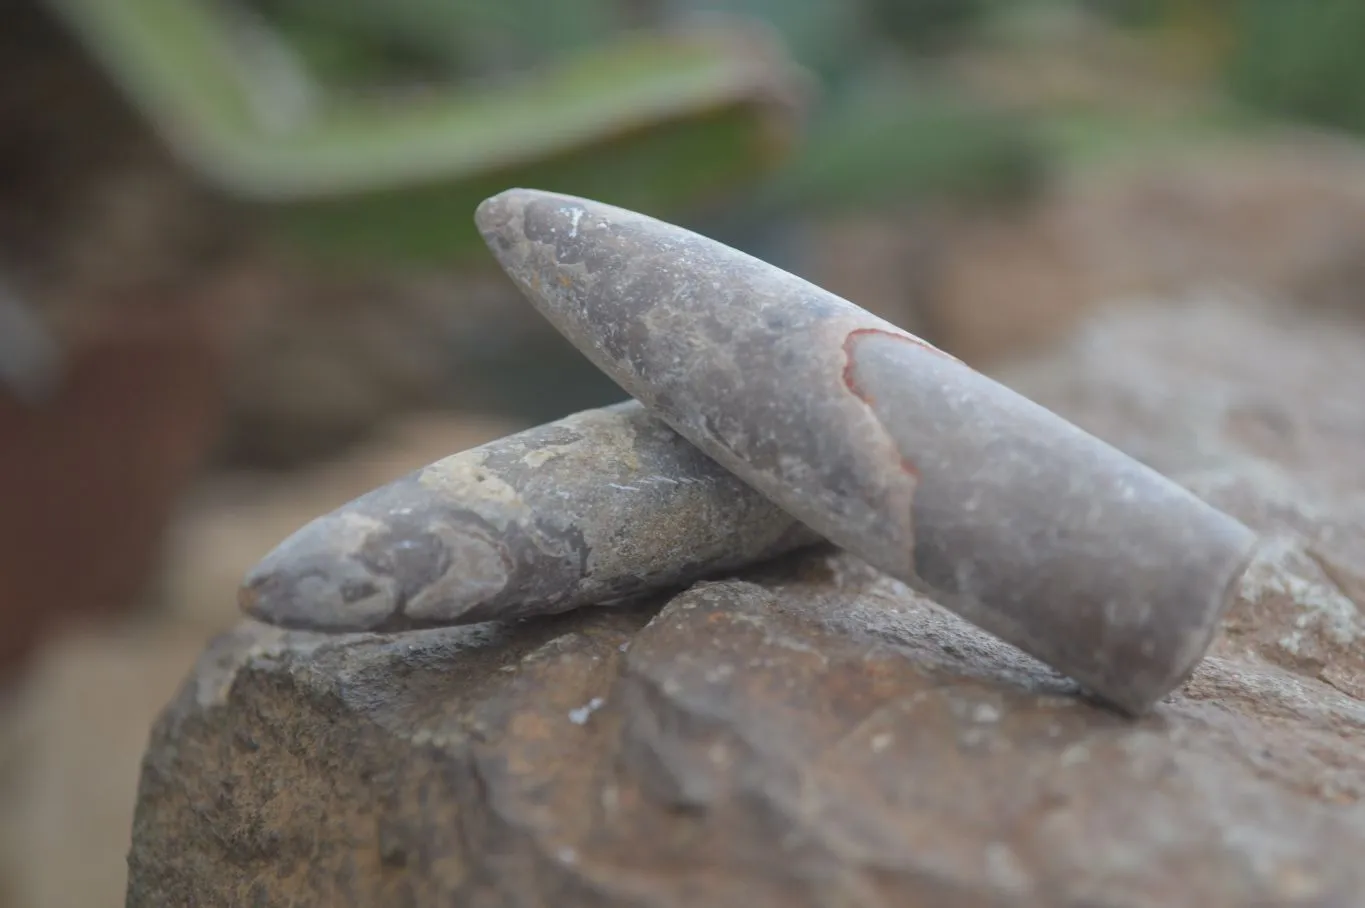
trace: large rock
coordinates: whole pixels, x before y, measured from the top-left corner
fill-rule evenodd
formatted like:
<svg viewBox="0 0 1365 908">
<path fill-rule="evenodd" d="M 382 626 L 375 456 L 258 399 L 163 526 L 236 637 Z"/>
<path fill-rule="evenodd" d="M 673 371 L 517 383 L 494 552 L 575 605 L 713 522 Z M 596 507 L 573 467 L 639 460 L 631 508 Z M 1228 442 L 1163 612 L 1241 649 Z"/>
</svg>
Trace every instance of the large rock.
<svg viewBox="0 0 1365 908">
<path fill-rule="evenodd" d="M 1365 901 L 1365 662 L 1358 643 L 1365 583 L 1365 477 L 1355 465 L 1365 444 L 1365 337 L 1343 326 L 1287 326 L 1242 304 L 1108 314 L 1063 351 L 1007 379 L 1184 481 L 1266 533 L 1267 543 L 1208 658 L 1184 687 L 1142 721 L 1125 720 L 1085 700 L 1070 682 L 845 555 L 818 551 L 628 609 L 588 609 L 556 618 L 391 636 L 320 637 L 247 624 L 214 642 L 155 728 L 144 763 L 130 859 L 129 905 L 418 904 L 498 905 L 1355 906 Z"/>
</svg>

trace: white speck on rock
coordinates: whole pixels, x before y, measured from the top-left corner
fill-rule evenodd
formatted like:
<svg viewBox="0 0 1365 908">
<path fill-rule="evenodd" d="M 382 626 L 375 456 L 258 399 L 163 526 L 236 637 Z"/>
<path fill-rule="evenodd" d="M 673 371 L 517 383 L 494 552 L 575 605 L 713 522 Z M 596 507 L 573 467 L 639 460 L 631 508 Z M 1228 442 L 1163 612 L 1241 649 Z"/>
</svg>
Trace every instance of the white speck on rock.
<svg viewBox="0 0 1365 908">
<path fill-rule="evenodd" d="M 1332 585 L 1311 579 L 1311 558 L 1303 549 L 1300 541 L 1293 537 L 1281 536 L 1265 541 L 1242 579 L 1242 596 L 1250 602 L 1258 603 L 1277 596 L 1288 597 L 1301 612 L 1294 619 L 1294 626 L 1299 629 L 1280 639 L 1278 645 L 1292 655 L 1299 655 L 1304 639 L 1303 630 L 1316 630 L 1327 640 L 1341 646 L 1352 646 L 1365 632 L 1356 604 Z"/>
<path fill-rule="evenodd" d="M 708 683 L 719 683 L 731 677 L 734 673 L 734 666 L 723 664 L 710 669 L 705 674 L 705 678 Z"/>
<path fill-rule="evenodd" d="M 1059 762 L 1061 766 L 1066 767 L 1077 765 L 1087 762 L 1090 756 L 1088 746 L 1078 743 L 1069 746 L 1060 754 Z"/>
<path fill-rule="evenodd" d="M 997 885 L 1011 892 L 1022 893 L 1030 889 L 1033 884 L 1031 877 L 1011 848 L 1004 843 L 994 842 L 987 845 L 985 852 L 987 876 Z"/>
<path fill-rule="evenodd" d="M 976 747 L 984 743 L 988 740 L 987 735 L 983 730 L 977 729 L 970 729 L 962 735 L 960 740 L 962 745 L 971 748 Z"/>
<path fill-rule="evenodd" d="M 990 704 L 983 703 L 976 706 L 973 711 L 972 716 L 973 720 L 980 723 L 993 723 L 999 720 L 1001 715 L 998 708 Z"/>
<path fill-rule="evenodd" d="M 570 710 L 568 714 L 570 721 L 577 725 L 584 725 L 592 714 L 604 705 L 604 699 L 600 697 L 594 697 L 584 706 Z"/>
</svg>

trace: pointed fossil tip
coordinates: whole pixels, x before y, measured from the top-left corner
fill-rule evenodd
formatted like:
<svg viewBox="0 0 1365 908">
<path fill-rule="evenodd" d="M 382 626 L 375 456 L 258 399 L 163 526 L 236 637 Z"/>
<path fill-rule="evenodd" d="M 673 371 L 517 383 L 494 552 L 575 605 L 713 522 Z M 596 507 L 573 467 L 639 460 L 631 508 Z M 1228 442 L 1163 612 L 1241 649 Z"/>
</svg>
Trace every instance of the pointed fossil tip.
<svg viewBox="0 0 1365 908">
<path fill-rule="evenodd" d="M 310 604 L 309 578 L 302 576 L 272 552 L 267 558 L 253 567 L 243 579 L 237 594 L 238 607 L 243 614 L 258 621 L 289 629 L 326 630 L 325 612 L 320 615 Z"/>
<path fill-rule="evenodd" d="M 240 611 L 246 616 L 259 621 L 291 629 L 315 629 L 316 622 L 310 610 L 302 600 L 299 579 L 292 571 L 275 563 L 278 559 L 270 557 L 253 567 L 244 578 L 238 590 L 237 600 Z"/>
<path fill-rule="evenodd" d="M 238 609 L 253 619 L 285 628 L 327 632 L 342 632 L 385 627 L 396 611 L 398 592 L 393 579 L 371 570 L 362 560 L 350 556 L 344 525 L 330 515 L 309 523 L 285 540 L 248 571 L 238 591 Z"/>
<path fill-rule="evenodd" d="M 490 251 L 506 266 L 505 256 L 519 239 L 524 238 L 528 213 L 534 206 L 542 210 L 541 214 L 557 209 L 562 209 L 551 217 L 569 218 L 570 212 L 588 210 L 602 210 L 610 207 L 589 199 L 551 191 L 516 187 L 507 189 L 486 199 L 477 206 L 474 216 L 475 224 Z"/>
<path fill-rule="evenodd" d="M 485 244 L 501 267 L 508 268 L 508 258 L 516 244 L 520 227 L 526 208 L 537 195 L 537 191 L 518 188 L 511 188 L 488 198 L 479 204 L 474 215 L 475 224 Z"/>
<path fill-rule="evenodd" d="M 486 240 L 504 224 L 513 209 L 524 206 L 524 200 L 518 206 L 518 197 L 523 195 L 528 191 L 518 188 L 510 188 L 487 198 L 478 205 L 474 214 L 474 220 L 477 227 Z"/>
<path fill-rule="evenodd" d="M 556 194 L 540 190 L 513 187 L 505 190 L 486 199 L 477 206 L 474 216 L 476 226 L 486 242 L 496 251 L 496 238 L 506 236 L 506 232 L 518 215 L 524 214 L 527 207 L 534 201 L 560 197 Z"/>
</svg>

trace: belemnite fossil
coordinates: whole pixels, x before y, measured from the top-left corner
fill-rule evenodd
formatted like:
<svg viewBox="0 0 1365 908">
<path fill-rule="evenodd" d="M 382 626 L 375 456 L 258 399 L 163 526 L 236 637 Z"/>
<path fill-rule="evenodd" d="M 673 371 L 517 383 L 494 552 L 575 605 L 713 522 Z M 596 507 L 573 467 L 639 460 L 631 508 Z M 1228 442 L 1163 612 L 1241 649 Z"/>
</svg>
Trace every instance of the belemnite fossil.
<svg viewBox="0 0 1365 908">
<path fill-rule="evenodd" d="M 1054 667 L 1121 711 L 1140 715 L 1187 678 L 1208 648 L 1257 542 L 1251 530 L 1160 474 L 919 338 L 794 275 L 676 225 L 591 200 L 514 188 L 483 202 L 475 221 L 499 264 L 545 317 L 635 401 L 575 415 L 447 458 L 348 503 L 291 535 L 247 575 L 242 607 L 264 621 L 319 630 L 391 630 L 543 615 L 683 585 L 827 540 L 924 593 L 974 624 Z"/>
<path fill-rule="evenodd" d="M 1207 649 L 1257 541 L 1250 529 L 1147 466 L 918 338 L 827 291 L 744 253 L 669 223 L 586 199 L 515 188 L 483 202 L 475 222 L 499 263 L 537 309 L 593 363 L 698 448 L 826 539 L 925 593 L 969 621 L 1045 662 L 1124 711 L 1141 714 L 1188 677 Z"/>
<path fill-rule="evenodd" d="M 240 596 L 242 607 L 255 618 L 281 626 L 319 631 L 388 631 L 544 615 L 674 587 L 821 542 L 821 538 L 698 450 L 634 401 L 586 411 L 449 456 L 372 491 L 310 522 L 282 542 L 247 574 Z"/>
</svg>

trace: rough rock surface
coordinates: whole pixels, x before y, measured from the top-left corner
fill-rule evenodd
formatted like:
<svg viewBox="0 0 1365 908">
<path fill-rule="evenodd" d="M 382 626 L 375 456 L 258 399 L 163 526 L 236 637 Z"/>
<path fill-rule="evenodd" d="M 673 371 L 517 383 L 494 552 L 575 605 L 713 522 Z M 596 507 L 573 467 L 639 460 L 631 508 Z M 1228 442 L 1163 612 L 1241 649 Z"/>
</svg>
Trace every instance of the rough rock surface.
<svg viewBox="0 0 1365 908">
<path fill-rule="evenodd" d="M 845 555 L 817 552 L 628 609 L 589 609 L 549 619 L 389 636 L 323 637 L 247 624 L 214 642 L 155 728 L 144 763 L 130 862 L 129 904 L 533 905 L 1356 906 L 1365 901 L 1365 659 L 1358 642 L 1365 591 L 1365 478 L 1357 468 L 1365 440 L 1365 339 L 1358 327 L 1288 322 L 1236 302 L 1105 315 L 1064 350 L 1005 379 L 1175 476 L 1265 532 L 1267 543 L 1208 658 L 1185 686 L 1142 721 L 1125 720 L 1079 697 L 1071 683 Z"/>
</svg>

